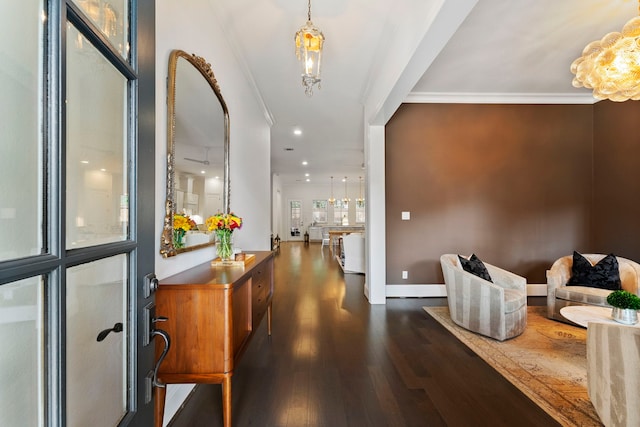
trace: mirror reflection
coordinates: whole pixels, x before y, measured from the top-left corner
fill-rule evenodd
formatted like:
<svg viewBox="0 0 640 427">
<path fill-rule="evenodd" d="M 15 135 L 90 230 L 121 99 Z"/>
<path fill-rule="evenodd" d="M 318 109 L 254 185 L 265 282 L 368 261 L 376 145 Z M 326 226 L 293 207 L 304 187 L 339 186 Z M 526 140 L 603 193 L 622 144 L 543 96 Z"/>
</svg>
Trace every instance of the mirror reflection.
<svg viewBox="0 0 640 427">
<path fill-rule="evenodd" d="M 228 210 L 228 114 L 226 106 L 210 66 L 203 58 L 177 50 L 172 52 L 169 63 L 168 111 L 167 195 L 165 223 L 161 245 L 161 253 L 164 257 L 214 244 L 214 234 L 208 230 L 205 224 L 207 217 Z"/>
</svg>

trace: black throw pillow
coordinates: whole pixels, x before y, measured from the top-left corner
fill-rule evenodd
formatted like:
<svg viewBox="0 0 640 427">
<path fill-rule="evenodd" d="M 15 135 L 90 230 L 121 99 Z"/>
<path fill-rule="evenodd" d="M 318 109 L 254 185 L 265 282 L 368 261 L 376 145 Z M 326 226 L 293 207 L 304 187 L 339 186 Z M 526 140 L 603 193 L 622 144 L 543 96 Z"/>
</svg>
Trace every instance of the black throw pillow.
<svg viewBox="0 0 640 427">
<path fill-rule="evenodd" d="M 492 282 L 492 280 L 486 267 L 482 261 L 473 253 L 469 259 L 467 259 L 459 255 L 458 256 L 459 260 L 464 271 L 471 273 L 487 281 Z"/>
<path fill-rule="evenodd" d="M 572 274 L 566 286 L 584 286 L 612 290 L 617 290 L 621 289 L 621 283 L 617 258 L 612 254 L 607 255 L 596 264 L 592 266 L 589 260 L 574 250 L 573 257 Z"/>
</svg>

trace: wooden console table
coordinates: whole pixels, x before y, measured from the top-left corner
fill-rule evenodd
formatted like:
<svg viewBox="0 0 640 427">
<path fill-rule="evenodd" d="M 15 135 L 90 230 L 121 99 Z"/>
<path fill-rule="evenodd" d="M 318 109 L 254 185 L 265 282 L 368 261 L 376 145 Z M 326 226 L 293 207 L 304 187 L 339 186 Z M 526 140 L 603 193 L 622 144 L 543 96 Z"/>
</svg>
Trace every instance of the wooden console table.
<svg viewBox="0 0 640 427">
<path fill-rule="evenodd" d="M 171 336 L 171 348 L 158 371 L 158 380 L 164 384 L 187 383 L 199 383 L 222 384 L 222 402 L 224 427 L 231 427 L 231 379 L 234 367 L 266 313 L 268 324 L 268 334 L 271 335 L 271 305 L 274 286 L 273 273 L 273 252 L 251 252 L 256 254 L 255 260 L 245 266 L 212 266 L 210 261 L 160 281 L 156 298 L 156 316 L 168 317 L 167 321 L 157 325 Z M 156 387 L 155 392 L 155 426 L 162 427 L 166 388 Z M 156 342 L 156 359 L 160 356 L 163 346 Z"/>
</svg>

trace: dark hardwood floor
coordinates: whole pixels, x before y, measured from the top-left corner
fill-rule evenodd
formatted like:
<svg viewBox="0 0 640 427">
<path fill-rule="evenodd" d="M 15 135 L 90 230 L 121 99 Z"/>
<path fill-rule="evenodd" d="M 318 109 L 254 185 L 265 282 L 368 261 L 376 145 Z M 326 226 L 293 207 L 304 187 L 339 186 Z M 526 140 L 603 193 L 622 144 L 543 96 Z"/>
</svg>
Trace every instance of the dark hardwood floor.
<svg viewBox="0 0 640 427">
<path fill-rule="evenodd" d="M 273 334 L 268 338 L 265 318 L 234 372 L 232 389 L 233 425 L 238 427 L 251 426 L 325 427 L 358 426 L 559 426 L 554 420 L 423 311 L 423 305 L 446 305 L 444 298 L 389 298 L 386 305 L 370 305 L 363 294 L 364 275 L 343 274 L 327 247 L 316 244 L 291 243 L 283 243 L 275 261 L 275 292 L 273 302 Z M 222 426 L 220 385 L 202 385 L 197 387 L 170 427 Z"/>
</svg>

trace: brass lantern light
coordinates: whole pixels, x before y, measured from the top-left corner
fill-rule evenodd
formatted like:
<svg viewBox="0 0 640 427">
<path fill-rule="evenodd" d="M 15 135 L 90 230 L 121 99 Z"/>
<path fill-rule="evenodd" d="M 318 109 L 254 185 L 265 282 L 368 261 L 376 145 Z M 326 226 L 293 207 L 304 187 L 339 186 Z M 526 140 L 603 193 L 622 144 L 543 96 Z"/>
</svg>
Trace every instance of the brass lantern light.
<svg viewBox="0 0 640 427">
<path fill-rule="evenodd" d="M 350 198 L 347 197 L 347 177 L 345 176 L 344 180 L 343 180 L 345 184 L 345 190 L 344 197 L 342 200 L 344 204 L 346 204 L 350 202 Z"/>
<path fill-rule="evenodd" d="M 359 196 L 356 200 L 357 203 L 359 204 L 363 204 L 364 202 L 363 194 L 362 189 L 363 183 L 363 179 L 360 175 L 359 180 Z"/>
<path fill-rule="evenodd" d="M 321 61 L 324 38 L 322 32 L 311 22 L 311 0 L 308 0 L 308 20 L 306 24 L 298 30 L 295 36 L 296 55 L 301 64 L 302 70 L 302 83 L 305 88 L 305 94 L 310 97 L 313 95 L 313 86 L 317 84 L 319 89 L 321 80 L 320 74 L 321 68 Z"/>
</svg>

